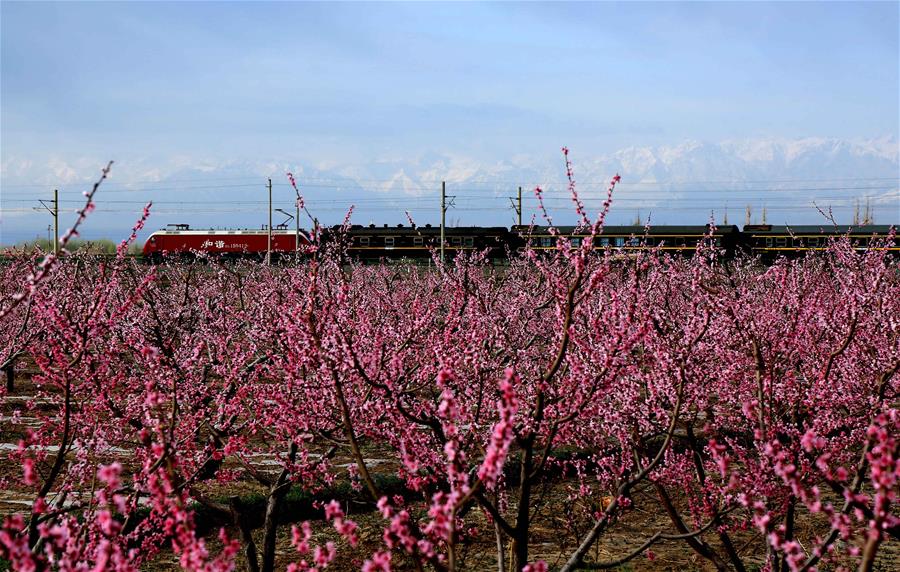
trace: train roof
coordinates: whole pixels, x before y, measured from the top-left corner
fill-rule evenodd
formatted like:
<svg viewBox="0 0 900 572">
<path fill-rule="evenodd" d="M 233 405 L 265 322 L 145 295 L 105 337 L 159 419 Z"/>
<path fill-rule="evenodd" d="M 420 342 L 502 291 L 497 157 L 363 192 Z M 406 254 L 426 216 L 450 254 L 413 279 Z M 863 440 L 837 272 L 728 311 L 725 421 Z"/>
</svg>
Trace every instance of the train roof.
<svg viewBox="0 0 900 572">
<path fill-rule="evenodd" d="M 795 226 L 789 225 L 745 225 L 743 229 L 745 233 L 756 235 L 777 235 L 804 234 L 847 234 L 845 233 L 869 235 L 875 234 L 884 235 L 889 233 L 894 226 L 892 225 L 836 225 L 799 225 Z"/>
<path fill-rule="evenodd" d="M 268 234 L 268 229 L 230 229 L 226 228 L 218 229 L 193 229 L 189 228 L 185 229 L 167 229 L 155 230 L 151 235 L 247 235 Z M 293 235 L 297 233 L 297 229 L 289 229 L 279 228 L 271 230 L 273 234 L 286 234 Z M 301 228 L 299 232 L 305 235 L 307 230 Z"/>
<path fill-rule="evenodd" d="M 688 226 L 679 225 L 675 226 L 662 225 L 646 227 L 641 225 L 621 226 L 606 225 L 602 231 L 602 235 L 642 235 L 646 232 L 650 235 L 702 235 L 708 233 L 709 225 L 699 226 L 700 225 Z M 550 226 L 515 225 L 511 229 L 514 233 L 523 234 L 548 234 Z M 587 234 L 588 230 L 584 227 L 568 226 L 555 226 L 556 230 L 563 235 L 572 235 Z M 738 227 L 733 225 L 716 226 L 715 235 L 740 232 Z"/>
<path fill-rule="evenodd" d="M 264 225 L 259 228 L 191 228 L 190 224 L 178 223 L 176 224 L 167 224 L 165 228 L 153 231 L 153 234 L 253 234 L 268 233 L 269 231 Z M 298 230 L 303 234 L 307 230 L 303 228 L 299 229 L 286 226 L 277 226 L 271 230 L 273 234 L 294 234 Z"/>
<path fill-rule="evenodd" d="M 790 225 L 756 225 L 743 226 L 743 233 L 758 235 L 828 234 L 887 235 L 895 225 Z M 646 232 L 650 235 L 701 235 L 708 233 L 709 225 L 652 225 L 649 229 L 640 225 L 606 225 L 601 232 L 605 235 L 642 235 Z M 521 235 L 529 234 L 536 235 L 549 234 L 550 227 L 545 225 L 515 225 L 508 229 L 501 226 L 461 226 L 445 227 L 444 231 L 447 236 L 484 235 L 502 235 L 510 232 Z M 414 234 L 430 236 L 440 234 L 440 227 L 427 224 L 423 226 L 413 225 L 371 225 L 353 225 L 348 229 L 349 234 L 382 235 Z M 268 233 L 267 228 L 191 228 L 186 224 L 176 224 L 153 232 L 154 235 L 255 235 Z M 587 235 L 587 228 L 569 225 L 554 227 L 561 235 Z M 740 228 L 734 225 L 716 226 L 715 234 L 719 235 L 742 232 Z M 297 229 L 281 227 L 272 229 L 272 234 L 295 234 Z M 341 230 L 341 225 L 322 228 L 333 233 Z M 299 229 L 300 234 L 307 235 L 307 229 Z"/>
<path fill-rule="evenodd" d="M 353 225 L 347 230 L 352 235 L 384 235 L 388 236 L 402 234 L 439 235 L 441 231 L 439 226 L 426 225 L 422 226 L 403 225 L 401 224 L 392 226 L 386 225 Z M 506 234 L 510 231 L 505 227 L 496 226 L 492 227 L 481 227 L 477 226 L 465 227 L 444 227 L 445 235 L 453 236 L 460 235 L 479 235 Z M 341 232 L 341 225 L 336 225 L 329 228 L 333 232 Z"/>
</svg>

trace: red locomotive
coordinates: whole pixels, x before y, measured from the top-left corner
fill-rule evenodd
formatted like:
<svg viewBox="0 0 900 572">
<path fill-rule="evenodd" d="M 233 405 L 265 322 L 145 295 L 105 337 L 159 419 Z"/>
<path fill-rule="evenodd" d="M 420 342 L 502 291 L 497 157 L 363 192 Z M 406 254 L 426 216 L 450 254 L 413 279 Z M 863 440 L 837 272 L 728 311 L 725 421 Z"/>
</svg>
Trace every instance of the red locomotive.
<svg viewBox="0 0 900 572">
<path fill-rule="evenodd" d="M 266 256 L 269 230 L 263 229 L 192 229 L 186 224 L 174 224 L 163 230 L 152 233 L 144 245 L 143 252 L 144 257 L 153 258 L 168 254 L 177 255 L 196 255 L 201 254 L 242 257 L 256 255 Z M 302 231 L 281 227 L 272 230 L 272 246 L 271 250 L 274 255 L 282 255 L 298 252 L 298 242 L 300 249 L 310 244 L 309 237 Z"/>
</svg>

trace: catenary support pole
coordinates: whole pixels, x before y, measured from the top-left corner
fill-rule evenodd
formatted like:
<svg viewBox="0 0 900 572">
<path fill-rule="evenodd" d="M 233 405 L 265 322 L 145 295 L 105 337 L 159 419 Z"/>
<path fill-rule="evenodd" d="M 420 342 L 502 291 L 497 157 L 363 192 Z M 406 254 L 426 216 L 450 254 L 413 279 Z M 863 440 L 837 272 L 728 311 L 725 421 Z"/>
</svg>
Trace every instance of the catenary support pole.
<svg viewBox="0 0 900 572">
<path fill-rule="evenodd" d="M 58 189 L 54 189 L 54 207 L 53 211 L 54 223 L 53 250 L 54 254 L 57 255 L 59 254 L 59 208 Z"/>
<path fill-rule="evenodd" d="M 518 225 L 521 226 L 522 224 L 522 188 L 520 185 L 518 188 L 518 207 L 517 211 L 518 217 Z"/>
<path fill-rule="evenodd" d="M 268 218 L 267 247 L 266 265 L 271 265 L 272 247 L 272 182 L 270 177 L 268 180 L 268 197 L 269 201 Z"/>
<path fill-rule="evenodd" d="M 446 203 L 446 186 L 445 181 L 442 181 L 441 196 L 441 212 L 440 235 L 440 259 L 443 264 L 445 258 L 445 225 Z"/>
</svg>

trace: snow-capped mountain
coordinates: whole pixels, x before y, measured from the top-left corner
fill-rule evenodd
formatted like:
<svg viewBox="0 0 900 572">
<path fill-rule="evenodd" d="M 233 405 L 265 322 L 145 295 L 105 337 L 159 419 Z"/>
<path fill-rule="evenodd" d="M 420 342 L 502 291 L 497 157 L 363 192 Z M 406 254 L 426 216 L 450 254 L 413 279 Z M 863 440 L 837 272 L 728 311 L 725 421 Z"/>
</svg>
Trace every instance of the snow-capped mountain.
<svg viewBox="0 0 900 572">
<path fill-rule="evenodd" d="M 448 219 L 461 224 L 509 224 L 514 219 L 508 198 L 514 196 L 517 186 L 525 188 L 525 220 L 537 211 L 532 191 L 536 185 L 545 188 L 548 208 L 562 216 L 572 216 L 572 207 L 567 195 L 564 162 L 561 152 L 554 150 L 542 156 L 516 156 L 500 160 L 426 151 L 415 157 L 378 159 L 359 163 L 312 164 L 299 157 L 260 161 L 191 160 L 185 156 L 161 162 L 147 159 L 118 161 L 104 189 L 118 201 L 130 199 L 129 207 L 118 206 L 116 215 L 104 214 L 104 193 L 98 196 L 98 211 L 88 227 L 89 235 L 127 235 L 125 209 L 140 211 L 140 202 L 153 199 L 157 213 L 149 226 L 153 228 L 173 221 L 216 226 L 256 226 L 265 221 L 265 178 L 273 177 L 276 207 L 293 209 L 293 194 L 284 173 L 293 171 L 305 196 L 307 207 L 328 224 L 339 222 L 351 204 L 356 205 L 354 219 L 359 222 L 405 223 L 407 210 L 421 223 L 438 221 L 440 182 L 447 181 L 448 194 L 456 198 Z M 849 222 L 857 203 L 872 203 L 877 222 L 900 222 L 900 145 L 895 137 L 860 140 L 815 138 L 730 140 L 716 143 L 689 140 L 672 145 L 627 147 L 605 155 L 583 156 L 574 148 L 571 153 L 578 190 L 590 208 L 603 198 L 608 180 L 618 172 L 623 180 L 614 198 L 612 222 L 629 222 L 652 211 L 657 224 L 707 221 L 712 210 L 718 220 L 728 211 L 732 222 L 742 223 L 746 206 L 750 204 L 756 221 L 766 207 L 769 222 L 811 222 L 821 219 L 813 204 L 832 207 Z M 94 180 L 102 161 L 84 157 L 46 160 L 5 157 L 1 166 L 3 243 L 34 237 L 46 225 L 45 216 L 30 210 L 45 184 L 47 192 L 56 187 L 73 196 Z"/>
</svg>

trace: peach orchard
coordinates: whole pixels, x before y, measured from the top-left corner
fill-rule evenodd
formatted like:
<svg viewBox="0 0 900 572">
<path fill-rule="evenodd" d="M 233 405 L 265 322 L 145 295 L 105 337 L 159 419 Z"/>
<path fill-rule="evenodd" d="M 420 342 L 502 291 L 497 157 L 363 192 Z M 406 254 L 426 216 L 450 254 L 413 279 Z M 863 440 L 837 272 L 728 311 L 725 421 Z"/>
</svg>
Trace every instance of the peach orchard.
<svg viewBox="0 0 900 572">
<path fill-rule="evenodd" d="M 896 260 L 877 248 L 857 252 L 846 238 L 833 241 L 826 253 L 763 266 L 750 259 L 722 262 L 711 242 L 688 259 L 649 248 L 630 257 L 559 238 L 553 253 L 525 251 L 507 266 L 493 267 L 476 254 L 432 266 L 357 265 L 345 259 L 340 244 L 315 242 L 298 264 L 227 263 L 204 259 L 148 265 L 124 255 L 134 234 L 111 259 L 78 254 L 9 256 L 0 270 L 0 362 L 10 375 L 3 393 L 3 488 L 28 500 L 1 521 L 0 556 L 18 570 L 137 570 L 168 553 L 186 570 L 276 569 L 461 570 L 488 566 L 501 572 L 606 568 L 653 558 L 663 546 L 679 545 L 714 570 L 807 570 L 840 567 L 869 570 L 900 533 L 897 503 L 900 472 L 900 277 Z M 616 554 L 594 549 L 635 515 L 638 498 L 656 499 L 642 508 L 657 513 L 666 524 L 633 533 Z M 601 234 L 609 202 L 594 219 L 587 215 L 572 184 L 574 207 L 589 235 Z M 535 539 L 560 517 L 572 526 L 552 549 Z M 252 507 L 239 496 L 215 493 L 248 482 L 263 498 Z M 292 516 L 287 498 L 301 492 L 315 499 L 305 517 Z M 74 236 L 93 206 L 98 182 L 68 236 Z M 343 483 L 354 499 L 326 498 Z M 280 538 L 289 538 L 290 554 L 277 549 Z"/>
</svg>

